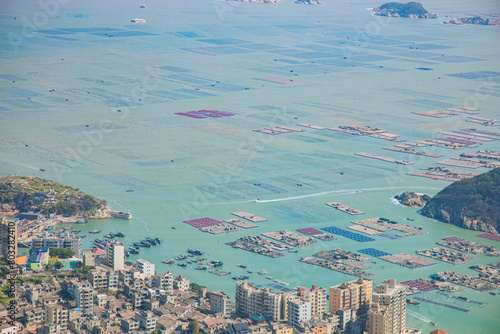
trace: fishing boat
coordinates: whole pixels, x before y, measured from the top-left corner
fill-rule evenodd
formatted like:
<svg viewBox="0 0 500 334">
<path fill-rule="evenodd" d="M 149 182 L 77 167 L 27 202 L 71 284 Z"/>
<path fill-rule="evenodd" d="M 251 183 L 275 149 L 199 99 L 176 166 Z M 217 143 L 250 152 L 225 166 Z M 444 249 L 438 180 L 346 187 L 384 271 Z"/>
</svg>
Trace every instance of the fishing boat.
<svg viewBox="0 0 500 334">
<path fill-rule="evenodd" d="M 267 270 L 263 270 L 258 272 L 259 275 L 263 275 L 267 274 Z"/>
<path fill-rule="evenodd" d="M 176 257 L 175 260 L 177 260 L 177 261 L 186 259 L 188 256 L 186 255 L 180 255 Z"/>
<path fill-rule="evenodd" d="M 420 303 L 412 300 L 410 299 L 408 299 L 406 300 L 407 304 L 419 306 L 417 305 L 420 305 Z"/>
<path fill-rule="evenodd" d="M 428 322 L 433 326 L 436 326 L 436 323 L 431 321 L 432 322 Z"/>
<path fill-rule="evenodd" d="M 172 259 L 166 260 L 168 259 L 164 259 L 162 262 L 166 264 L 173 264 L 175 261 Z"/>
<path fill-rule="evenodd" d="M 190 254 L 199 255 L 203 255 L 204 253 L 204 252 L 198 249 L 195 250 L 189 249 L 186 251 Z"/>
<path fill-rule="evenodd" d="M 113 218 L 124 219 L 131 220 L 132 218 L 132 214 L 131 216 L 130 210 L 127 210 L 127 212 L 109 211 L 109 213 Z"/>
<path fill-rule="evenodd" d="M 115 237 L 125 237 L 125 234 L 121 232 L 116 232 L 115 235 Z"/>
<path fill-rule="evenodd" d="M 186 263 L 178 263 L 178 266 L 182 267 L 186 267 L 187 266 Z"/>
<path fill-rule="evenodd" d="M 214 267 L 219 267 L 223 265 L 223 262 L 222 261 L 218 261 L 214 260 L 210 262 L 212 263 Z"/>
<path fill-rule="evenodd" d="M 244 265 L 238 264 L 237 266 L 241 268 L 247 268 L 246 265 Z"/>
<path fill-rule="evenodd" d="M 91 230 L 93 231 L 89 231 L 89 233 L 93 234 L 97 234 L 101 232 L 101 230 Z"/>
</svg>

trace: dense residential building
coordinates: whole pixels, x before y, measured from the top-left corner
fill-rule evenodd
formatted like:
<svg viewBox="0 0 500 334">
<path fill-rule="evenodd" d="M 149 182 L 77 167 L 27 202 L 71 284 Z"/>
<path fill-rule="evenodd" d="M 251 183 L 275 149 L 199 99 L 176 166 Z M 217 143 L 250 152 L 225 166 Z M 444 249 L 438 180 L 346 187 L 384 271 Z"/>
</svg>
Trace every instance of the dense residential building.
<svg viewBox="0 0 500 334">
<path fill-rule="evenodd" d="M 303 287 L 298 287 L 298 296 L 300 299 L 311 303 L 311 315 L 320 315 L 324 314 L 327 310 L 327 293 L 326 289 L 321 288 L 315 285 L 313 285 L 310 289 Z"/>
<path fill-rule="evenodd" d="M 307 321 L 311 319 L 311 303 L 298 299 L 288 301 L 288 318 L 287 322 L 289 326 L 296 327 L 301 326 Z"/>
<path fill-rule="evenodd" d="M 115 241 L 113 242 L 109 242 L 106 246 L 106 265 L 113 269 L 115 271 L 122 270 L 125 268 L 124 261 L 124 245 L 119 242 Z"/>
<path fill-rule="evenodd" d="M 65 248 L 70 249 L 74 251 L 76 256 L 80 256 L 81 250 L 81 239 L 75 237 L 68 232 L 60 237 L 51 237 L 45 232 L 41 238 L 33 238 L 32 241 L 31 247 L 36 249 L 41 247 L 58 248 Z"/>
<path fill-rule="evenodd" d="M 62 306 L 58 304 L 49 304 L 45 306 L 45 323 L 47 324 L 51 324 L 58 325 L 63 329 L 67 328 L 68 324 L 68 310 Z"/>
<path fill-rule="evenodd" d="M 210 311 L 213 313 L 221 313 L 226 317 L 230 317 L 232 312 L 233 306 L 233 304 L 231 300 L 227 295 L 222 292 L 210 292 L 209 294 L 210 306 Z"/>
<path fill-rule="evenodd" d="M 153 276 L 152 277 L 151 286 L 157 288 L 164 290 L 167 294 L 172 294 L 173 292 L 173 275 L 169 270 L 167 273 L 161 274 L 157 274 Z"/>
<path fill-rule="evenodd" d="M 111 271 L 106 271 L 98 269 L 95 269 L 88 272 L 87 277 L 88 281 L 93 287 L 93 288 L 97 290 L 102 289 L 118 289 L 118 273 Z"/>
<path fill-rule="evenodd" d="M 329 311 L 334 313 L 341 309 L 351 309 L 357 311 L 359 308 L 362 313 L 365 313 L 369 306 L 372 299 L 372 281 L 362 278 L 358 278 L 358 279 L 330 287 L 329 292 Z"/>
<path fill-rule="evenodd" d="M 136 262 L 136 268 L 144 274 L 144 277 L 150 277 L 154 275 L 155 275 L 155 264 L 150 262 L 143 259 L 137 259 Z"/>
<path fill-rule="evenodd" d="M 399 334 L 406 330 L 406 286 L 399 284 L 397 284 L 395 279 L 391 278 L 391 279 L 383 281 L 381 285 L 375 287 L 373 292 L 372 301 L 368 314 L 367 330 L 369 334 Z"/>
<path fill-rule="evenodd" d="M 45 320 L 45 311 L 44 309 L 40 307 L 35 308 L 24 309 L 23 312 L 23 322 L 27 324 L 40 324 L 44 322 Z"/>
<path fill-rule="evenodd" d="M 177 290 L 184 291 L 188 291 L 190 286 L 189 279 L 181 275 L 178 275 L 173 281 L 173 288 Z"/>
<path fill-rule="evenodd" d="M 76 302 L 76 306 L 80 309 L 83 314 L 92 313 L 93 311 L 93 288 L 91 284 L 87 282 L 71 282 L 69 292 L 75 296 Z"/>
<path fill-rule="evenodd" d="M 156 319 L 151 311 L 140 311 L 135 313 L 135 320 L 139 322 L 139 328 L 147 331 L 154 330 L 156 327 Z"/>
<path fill-rule="evenodd" d="M 251 317 L 257 315 L 263 316 L 268 320 L 273 321 L 286 320 L 286 311 L 287 305 L 284 301 L 284 294 L 271 292 L 268 288 L 260 289 L 251 285 L 246 281 L 239 281 L 236 285 L 236 294 L 235 298 L 236 302 L 236 310 L 237 314 L 243 317 Z"/>
<path fill-rule="evenodd" d="M 17 227 L 17 222 L 9 221 L 6 218 L 2 217 L 0 219 L 0 256 L 4 256 L 8 258 L 15 258 L 17 255 L 17 243 L 16 239 L 18 234 Z"/>
<path fill-rule="evenodd" d="M 0 334 L 17 334 L 18 332 L 18 327 L 14 324 L 5 323 L 1 323 L 0 326 Z"/>
</svg>

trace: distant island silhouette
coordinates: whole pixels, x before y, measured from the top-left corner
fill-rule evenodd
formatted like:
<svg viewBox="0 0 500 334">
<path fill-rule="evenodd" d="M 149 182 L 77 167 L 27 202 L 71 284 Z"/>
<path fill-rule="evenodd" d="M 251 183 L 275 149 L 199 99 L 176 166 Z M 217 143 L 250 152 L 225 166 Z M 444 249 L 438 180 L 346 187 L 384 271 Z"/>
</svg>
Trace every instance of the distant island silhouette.
<svg viewBox="0 0 500 334">
<path fill-rule="evenodd" d="M 373 9 L 375 15 L 394 17 L 419 18 L 423 18 L 427 19 L 432 18 L 437 18 L 437 15 L 429 12 L 425 9 L 423 7 L 420 3 L 416 2 L 409 2 L 405 4 L 396 2 L 390 2 L 384 4 L 379 7 Z"/>
</svg>

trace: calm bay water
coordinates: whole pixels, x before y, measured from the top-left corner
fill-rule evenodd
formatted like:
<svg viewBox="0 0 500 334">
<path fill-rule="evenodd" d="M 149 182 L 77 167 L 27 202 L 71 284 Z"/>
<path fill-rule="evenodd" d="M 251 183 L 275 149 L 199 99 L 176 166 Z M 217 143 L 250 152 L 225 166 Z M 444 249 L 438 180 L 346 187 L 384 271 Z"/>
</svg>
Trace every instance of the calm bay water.
<svg viewBox="0 0 500 334">
<path fill-rule="evenodd" d="M 266 269 L 272 277 L 291 283 L 289 287 L 316 284 L 325 288 L 355 278 L 297 262 L 299 258 L 323 250 L 339 247 L 354 251 L 370 246 L 393 254 L 433 247 L 442 237 L 457 236 L 484 244 L 496 243 L 476 237 L 478 233 L 443 224 L 418 215 L 416 210 L 395 204 L 390 198 L 406 190 L 433 195 L 449 183 L 405 175 L 463 152 L 426 146 L 426 151 L 445 155 L 440 159 L 402 154 L 381 149 L 397 143 L 321 130 L 268 136 L 251 130 L 304 123 L 327 127 L 354 124 L 372 125 L 399 135 L 409 142 L 439 137 L 441 131 L 474 128 L 500 132 L 496 129 L 466 122 L 467 114 L 440 119 L 418 116 L 410 112 L 466 106 L 480 109 L 480 117 L 498 117 L 500 72 L 497 28 L 488 26 L 450 26 L 440 23 L 447 17 L 499 12 L 498 1 L 462 2 L 457 1 L 423 2 L 424 7 L 440 16 L 438 20 L 389 19 L 372 16 L 367 9 L 381 4 L 370 1 L 330 1 L 320 6 L 300 6 L 288 1 L 277 5 L 195 0 L 188 3 L 151 1 L 144 10 L 134 1 L 70 2 L 53 7 L 50 19 L 37 2 L 1 3 L 0 136 L 0 175 L 15 174 L 34 175 L 62 182 L 104 199 L 116 210 L 132 210 L 133 221 L 111 220 L 92 221 L 78 229 L 126 232 L 125 245 L 148 236 L 160 236 L 165 242 L 155 248 L 143 249 L 140 257 L 157 263 L 157 272 L 171 270 L 211 289 L 234 294 L 234 282 L 231 277 L 247 273 L 236 264 L 245 264 L 254 272 L 248 281 L 260 286 L 280 288 L 255 272 Z M 366 212 L 361 218 L 384 217 L 421 227 L 430 234 L 394 240 L 378 237 L 373 242 L 359 243 L 339 236 L 336 241 L 321 241 L 276 260 L 231 248 L 224 244 L 245 235 L 304 227 L 348 226 L 354 218 L 324 205 L 335 200 Z M 496 313 L 500 304 L 499 297 L 466 289 L 456 294 L 488 304 L 465 313 L 422 302 L 420 306 L 409 306 L 408 325 L 429 333 L 431 320 L 450 333 L 496 333 L 500 327 Z M 499 259 L 478 255 L 466 265 L 439 264 L 413 271 L 378 259 L 369 271 L 377 284 L 391 276 L 400 281 L 428 276 L 436 271 L 455 270 L 472 275 L 471 264 L 488 264 Z M 258 228 L 220 235 L 204 234 L 181 221 L 208 216 L 220 220 L 234 218 L 230 212 L 245 211 L 267 218 Z M 187 248 L 201 248 L 209 259 L 220 259 L 231 275 L 220 278 L 209 273 L 160 263 L 185 252 Z M 201 109 L 211 109 L 236 113 L 231 117 L 197 119 L 173 114 Z M 367 152 L 416 162 L 409 167 L 355 156 L 355 152 Z M 481 149 L 499 149 L 498 141 L 482 144 Z M 130 23 L 131 18 L 146 18 L 147 24 Z M 83 242 L 87 247 L 94 237 L 88 236 Z"/>
</svg>

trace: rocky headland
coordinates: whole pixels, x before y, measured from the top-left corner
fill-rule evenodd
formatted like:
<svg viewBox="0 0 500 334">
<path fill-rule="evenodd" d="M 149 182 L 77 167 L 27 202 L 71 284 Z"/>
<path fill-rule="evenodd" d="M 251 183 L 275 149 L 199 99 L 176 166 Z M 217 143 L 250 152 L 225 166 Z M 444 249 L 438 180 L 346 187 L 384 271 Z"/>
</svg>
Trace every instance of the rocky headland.
<svg viewBox="0 0 500 334">
<path fill-rule="evenodd" d="M 111 214 L 113 211 L 108 208 L 105 200 L 100 200 L 77 189 L 64 185 L 60 183 L 31 176 L 10 175 L 0 178 L 0 216 L 9 217 L 15 217 L 24 212 L 37 213 L 46 216 L 54 214 L 65 217 L 93 219 L 112 218 Z"/>
<path fill-rule="evenodd" d="M 405 206 L 410 207 L 422 207 L 432 198 L 428 195 L 420 195 L 413 192 L 405 192 L 401 194 L 394 197 L 399 203 Z"/>
<path fill-rule="evenodd" d="M 496 168 L 486 173 L 478 175 L 472 178 L 455 182 L 445 188 L 437 194 L 422 208 L 421 212 L 424 216 L 438 220 L 464 228 L 492 233 L 498 233 L 500 225 L 500 168 Z"/>
<path fill-rule="evenodd" d="M 423 7 L 420 3 L 416 2 L 401 3 L 395 2 L 390 2 L 384 4 L 379 7 L 373 9 L 375 15 L 394 17 L 417 18 L 425 18 L 423 19 L 437 18 L 437 15 L 429 12 L 425 9 Z"/>
</svg>

